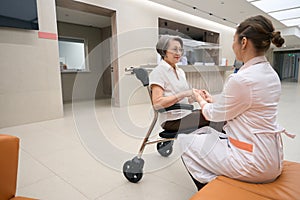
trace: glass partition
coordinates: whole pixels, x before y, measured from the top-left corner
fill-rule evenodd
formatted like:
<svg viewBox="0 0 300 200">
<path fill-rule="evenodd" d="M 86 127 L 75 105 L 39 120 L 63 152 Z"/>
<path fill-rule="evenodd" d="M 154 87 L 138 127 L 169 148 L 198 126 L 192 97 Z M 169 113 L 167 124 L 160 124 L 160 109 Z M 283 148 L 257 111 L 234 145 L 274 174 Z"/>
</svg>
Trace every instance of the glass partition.
<svg viewBox="0 0 300 200">
<path fill-rule="evenodd" d="M 58 41 L 59 49 L 59 54 L 60 68 L 62 72 L 75 71 L 88 71 L 88 67 L 86 57 L 86 47 L 84 39 L 72 38 L 65 38 L 60 37 Z"/>
</svg>

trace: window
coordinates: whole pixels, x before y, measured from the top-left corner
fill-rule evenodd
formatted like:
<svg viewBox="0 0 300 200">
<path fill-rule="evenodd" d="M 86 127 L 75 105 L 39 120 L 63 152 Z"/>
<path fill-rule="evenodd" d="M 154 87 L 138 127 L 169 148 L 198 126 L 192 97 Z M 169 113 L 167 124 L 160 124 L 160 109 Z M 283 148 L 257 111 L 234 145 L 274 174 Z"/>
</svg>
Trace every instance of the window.
<svg viewBox="0 0 300 200">
<path fill-rule="evenodd" d="M 86 51 L 87 47 L 85 43 L 84 39 L 60 37 L 58 41 L 59 47 L 59 58 L 61 71 L 67 71 L 65 72 L 72 71 L 88 71 L 88 64 L 86 59 Z"/>
</svg>

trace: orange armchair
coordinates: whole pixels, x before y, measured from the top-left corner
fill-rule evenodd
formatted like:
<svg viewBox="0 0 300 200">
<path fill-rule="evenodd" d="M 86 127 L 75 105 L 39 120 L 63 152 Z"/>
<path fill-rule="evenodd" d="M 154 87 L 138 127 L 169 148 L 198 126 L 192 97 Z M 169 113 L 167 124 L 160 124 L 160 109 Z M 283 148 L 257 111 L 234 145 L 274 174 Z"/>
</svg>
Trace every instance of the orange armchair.
<svg viewBox="0 0 300 200">
<path fill-rule="evenodd" d="M 34 199 L 22 197 L 17 197 L 15 196 L 16 190 L 17 180 L 19 149 L 19 138 L 13 136 L 0 134 L 0 199 L 3 200 L 34 200 Z"/>
</svg>

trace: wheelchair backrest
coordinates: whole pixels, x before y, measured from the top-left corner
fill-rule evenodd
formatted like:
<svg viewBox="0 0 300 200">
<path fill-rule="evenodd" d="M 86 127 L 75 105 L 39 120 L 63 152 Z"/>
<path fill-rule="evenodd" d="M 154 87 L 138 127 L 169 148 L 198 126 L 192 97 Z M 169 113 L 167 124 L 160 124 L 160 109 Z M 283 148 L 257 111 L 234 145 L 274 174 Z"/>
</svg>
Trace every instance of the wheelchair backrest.
<svg viewBox="0 0 300 200">
<path fill-rule="evenodd" d="M 133 72 L 136 76 L 138 80 L 139 79 L 142 83 L 144 87 L 149 85 L 149 78 L 147 70 L 143 68 L 135 68 L 134 67 Z"/>
</svg>

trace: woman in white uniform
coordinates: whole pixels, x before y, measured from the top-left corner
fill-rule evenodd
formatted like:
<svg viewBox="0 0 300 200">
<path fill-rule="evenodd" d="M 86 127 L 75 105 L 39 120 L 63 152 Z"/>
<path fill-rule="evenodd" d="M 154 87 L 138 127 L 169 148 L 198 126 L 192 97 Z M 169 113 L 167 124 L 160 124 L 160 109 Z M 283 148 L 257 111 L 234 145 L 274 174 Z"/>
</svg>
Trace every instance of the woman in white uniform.
<svg viewBox="0 0 300 200">
<path fill-rule="evenodd" d="M 281 174 L 283 157 L 281 134 L 283 132 L 292 137 L 294 136 L 289 134 L 281 127 L 277 123 L 278 104 L 281 92 L 281 85 L 279 77 L 265 57 L 265 52 L 269 49 L 271 42 L 278 47 L 281 47 L 284 41 L 279 32 L 274 31 L 274 28 L 270 20 L 262 16 L 256 16 L 247 19 L 238 26 L 234 38 L 232 47 L 237 59 L 242 61 L 244 64 L 237 73 L 230 75 L 221 94 L 218 99 L 212 99 L 211 95 L 206 91 L 202 90 L 194 90 L 194 97 L 201 107 L 204 117 L 209 121 L 228 121 L 223 128 L 226 134 L 217 131 L 208 127 L 204 127 L 197 130 L 194 134 L 186 135 L 179 135 L 178 139 L 184 151 L 182 159 L 188 171 L 191 175 L 199 190 L 207 183 L 221 175 L 248 182 L 261 183 L 272 182 Z"/>
</svg>

